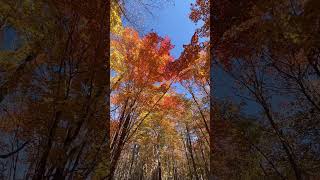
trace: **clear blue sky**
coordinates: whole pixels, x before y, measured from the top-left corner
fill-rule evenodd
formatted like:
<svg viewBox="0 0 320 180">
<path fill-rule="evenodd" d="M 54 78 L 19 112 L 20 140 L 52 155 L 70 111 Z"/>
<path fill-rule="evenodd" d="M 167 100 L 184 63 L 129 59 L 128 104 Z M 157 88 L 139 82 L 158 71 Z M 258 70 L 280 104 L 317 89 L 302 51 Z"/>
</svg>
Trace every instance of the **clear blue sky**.
<svg viewBox="0 0 320 180">
<path fill-rule="evenodd" d="M 150 23 L 149 28 L 151 28 L 162 36 L 169 36 L 172 41 L 175 47 L 172 51 L 173 57 L 178 58 L 183 49 L 183 44 L 188 44 L 197 26 L 189 19 L 190 5 L 195 0 L 173 0 L 174 3 L 166 5 L 167 6 L 153 13 L 155 15 L 153 23 Z"/>
</svg>

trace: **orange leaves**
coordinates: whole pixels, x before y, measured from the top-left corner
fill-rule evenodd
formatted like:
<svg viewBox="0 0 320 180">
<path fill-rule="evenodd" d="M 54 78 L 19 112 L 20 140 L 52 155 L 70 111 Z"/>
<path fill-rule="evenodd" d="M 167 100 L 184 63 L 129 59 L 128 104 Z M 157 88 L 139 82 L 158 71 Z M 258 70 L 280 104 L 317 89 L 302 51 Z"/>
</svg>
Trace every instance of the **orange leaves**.
<svg viewBox="0 0 320 180">
<path fill-rule="evenodd" d="M 176 94 L 172 93 L 169 94 L 164 96 L 160 103 L 159 104 L 159 109 L 162 111 L 166 112 L 170 112 L 176 115 L 178 115 L 183 112 L 183 111 L 187 109 L 184 107 L 184 103 L 180 96 Z"/>
<path fill-rule="evenodd" d="M 166 108 L 173 108 L 177 107 L 179 102 L 178 101 L 177 97 L 173 96 L 165 96 L 163 99 L 162 103 L 160 105 Z"/>
<path fill-rule="evenodd" d="M 120 73 L 124 73 L 124 80 L 131 80 L 134 84 L 143 86 L 152 84 L 156 82 L 163 82 L 165 75 L 165 68 L 168 63 L 172 61 L 173 58 L 170 55 L 170 51 L 173 47 L 169 39 L 160 37 L 156 33 L 152 32 L 141 38 L 139 36 L 138 32 L 130 28 L 126 28 L 121 36 L 112 41 L 112 53 L 117 54 L 121 56 L 117 65 L 121 64 L 122 68 L 126 70 L 125 72 L 120 72 L 120 68 L 113 68 Z"/>
<path fill-rule="evenodd" d="M 201 51 L 198 56 L 189 66 L 180 76 L 179 80 L 191 80 L 191 79 L 198 82 L 202 84 L 206 84 L 206 83 L 209 79 L 210 67 L 209 62 L 210 64 L 209 57 L 209 52 Z"/>
</svg>

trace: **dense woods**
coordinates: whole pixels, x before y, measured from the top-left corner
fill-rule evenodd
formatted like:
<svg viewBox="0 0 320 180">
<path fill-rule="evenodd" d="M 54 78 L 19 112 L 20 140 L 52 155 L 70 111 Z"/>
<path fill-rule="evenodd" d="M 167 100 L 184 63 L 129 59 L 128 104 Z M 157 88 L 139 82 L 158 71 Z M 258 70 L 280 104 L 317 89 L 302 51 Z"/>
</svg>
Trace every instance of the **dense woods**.
<svg viewBox="0 0 320 180">
<path fill-rule="evenodd" d="M 1 159 L 0 174 L 3 179 L 76 179 L 90 177 L 95 177 L 94 173 L 104 154 L 108 153 L 108 108 L 106 98 L 109 92 L 109 80 L 107 64 L 110 24 L 105 22 L 107 10 L 111 5 L 106 1 L 83 1 L 80 5 L 57 0 L 58 1 L 0 1 L 2 27 L 1 31 L 5 38 L 8 37 L 7 33 L 15 33 L 17 43 L 16 47 L 5 47 L 1 52 L 1 134 L 1 154 L 8 155 Z"/>
<path fill-rule="evenodd" d="M 226 0 L 213 3 L 212 10 L 213 15 L 212 30 L 212 62 L 213 66 L 211 71 L 213 76 L 219 72 L 224 76 L 228 76 L 228 82 L 222 82 L 220 78 L 214 80 L 227 86 L 231 89 L 228 97 L 233 96 L 232 104 L 238 104 L 236 109 L 244 109 L 245 112 L 235 118 L 239 119 L 245 115 L 245 119 L 250 118 L 244 127 L 236 124 L 242 121 L 232 122 L 232 126 L 245 128 L 235 138 L 241 138 L 246 145 L 240 145 L 249 149 L 242 151 L 254 159 L 245 158 L 248 162 L 242 165 L 244 155 L 238 155 L 241 161 L 233 166 L 227 165 L 227 173 L 218 175 L 221 171 L 213 172 L 214 176 L 223 177 L 241 176 L 245 179 L 261 179 L 257 177 L 264 177 L 272 179 L 319 179 L 319 173 L 319 78 L 319 61 L 318 54 L 319 28 L 318 24 L 319 20 L 318 12 L 320 3 L 315 0 L 302 1 L 298 0 L 251 1 L 230 1 Z M 219 140 L 224 141 L 225 137 L 215 136 L 214 132 L 219 130 L 213 125 L 213 138 L 217 138 L 216 143 L 219 148 Z M 219 151 L 213 150 L 213 162 L 220 162 L 215 156 Z M 213 118 L 212 122 L 217 124 L 222 120 Z M 219 88 L 217 84 L 212 90 L 214 91 Z M 241 172 L 229 173 L 237 169 Z M 250 167 L 254 162 L 254 167 Z M 246 171 L 241 169 L 246 167 Z M 202 9 L 200 5 L 198 10 Z M 230 148 L 226 147 L 224 151 Z"/>
<path fill-rule="evenodd" d="M 160 35 L 155 31 L 142 33 L 135 26 L 125 25 L 124 21 L 132 23 L 136 12 L 127 5 L 139 6 L 148 11 L 163 2 L 155 0 L 132 1 L 126 0 L 82 0 L 78 1 L 56 0 L 0 0 L 0 179 L 66 179 L 165 180 L 264 179 L 320 179 L 320 62 L 319 57 L 320 1 L 316 0 L 195 0 L 189 7 L 189 20 L 200 25 L 189 39 L 178 59 L 172 56 L 174 45 L 169 37 Z"/>
</svg>

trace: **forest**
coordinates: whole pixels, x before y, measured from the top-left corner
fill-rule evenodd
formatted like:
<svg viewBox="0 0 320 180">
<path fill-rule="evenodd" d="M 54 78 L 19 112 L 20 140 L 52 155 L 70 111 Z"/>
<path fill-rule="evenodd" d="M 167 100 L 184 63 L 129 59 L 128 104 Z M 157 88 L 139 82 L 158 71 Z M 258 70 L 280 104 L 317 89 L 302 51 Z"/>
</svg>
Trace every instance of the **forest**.
<svg viewBox="0 0 320 180">
<path fill-rule="evenodd" d="M 261 180 L 320 180 L 320 0 L 99 0 L 0 0 L 0 180 L 86 180 Z M 167 21 L 182 12 L 188 12 L 179 23 L 171 24 L 166 27 L 149 30 L 146 16 L 152 17 L 165 10 L 170 11 L 171 6 L 176 6 L 175 11 L 159 19 Z M 185 30 L 182 21 L 191 23 Z M 186 5 L 177 7 L 183 1 Z M 161 22 L 151 19 L 156 24 Z M 172 36 L 173 32 L 179 37 Z"/>
</svg>

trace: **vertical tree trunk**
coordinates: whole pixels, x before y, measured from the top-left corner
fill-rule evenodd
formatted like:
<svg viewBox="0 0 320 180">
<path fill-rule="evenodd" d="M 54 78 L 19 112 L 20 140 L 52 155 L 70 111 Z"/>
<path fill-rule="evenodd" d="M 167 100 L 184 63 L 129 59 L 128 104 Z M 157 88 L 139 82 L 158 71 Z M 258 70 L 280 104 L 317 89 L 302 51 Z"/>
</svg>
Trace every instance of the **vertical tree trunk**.
<svg viewBox="0 0 320 180">
<path fill-rule="evenodd" d="M 270 123 L 272 127 L 276 133 L 279 139 L 286 154 L 288 158 L 290 164 L 295 174 L 297 180 L 301 180 L 302 178 L 301 172 L 297 164 L 293 153 L 290 149 L 290 147 L 281 131 L 279 129 L 275 122 L 267 104 L 263 97 L 260 102 L 263 107 L 263 108 Z"/>
<path fill-rule="evenodd" d="M 126 136 L 130 119 L 130 113 L 126 118 L 122 128 L 120 137 L 119 137 L 117 145 L 113 151 L 114 155 L 112 157 L 110 167 L 110 175 L 107 177 L 105 177 L 109 180 L 112 180 L 114 176 L 114 173 L 116 169 L 117 163 L 120 157 L 122 149 L 123 149 L 125 136 Z"/>
<path fill-rule="evenodd" d="M 34 177 L 33 176 L 33 180 L 36 180 L 43 179 L 43 177 L 45 173 L 46 165 L 49 154 L 53 144 L 53 140 L 55 133 L 59 118 L 60 118 L 61 112 L 62 111 L 59 111 L 54 114 L 54 121 L 52 126 L 50 129 L 49 135 L 46 146 L 45 145 L 44 151 L 42 154 L 40 159 L 38 168 L 36 169 L 36 173 Z"/>
<path fill-rule="evenodd" d="M 192 179 L 192 171 L 189 158 L 188 153 L 187 144 L 186 146 L 187 136 L 185 141 L 184 139 L 183 142 L 182 140 L 184 147 L 185 153 L 187 161 L 189 171 L 188 175 L 189 173 L 189 178 Z"/>
<path fill-rule="evenodd" d="M 193 152 L 192 143 L 191 145 L 191 140 L 190 136 L 189 129 L 188 125 L 186 123 L 187 138 L 187 145 L 190 155 L 192 163 L 194 174 L 194 175 L 196 179 L 197 180 L 199 180 L 198 173 L 197 174 L 197 169 L 194 156 Z"/>
<path fill-rule="evenodd" d="M 132 169 L 133 164 L 134 164 L 136 152 L 136 144 L 134 144 L 133 147 L 132 152 L 132 156 L 129 169 L 128 174 L 128 175 L 127 179 L 131 179 Z"/>
</svg>

